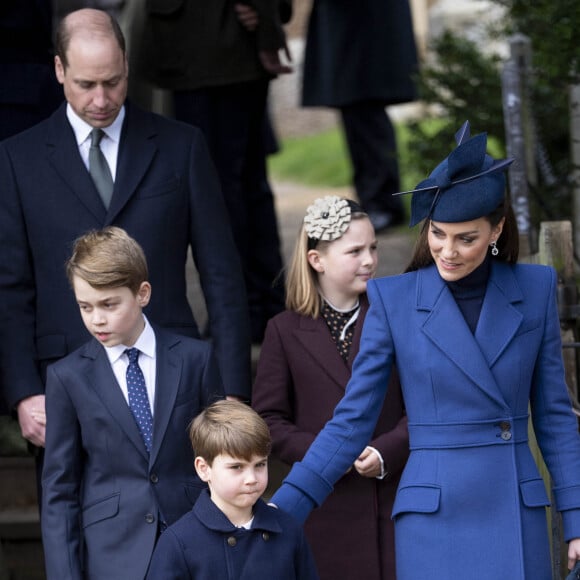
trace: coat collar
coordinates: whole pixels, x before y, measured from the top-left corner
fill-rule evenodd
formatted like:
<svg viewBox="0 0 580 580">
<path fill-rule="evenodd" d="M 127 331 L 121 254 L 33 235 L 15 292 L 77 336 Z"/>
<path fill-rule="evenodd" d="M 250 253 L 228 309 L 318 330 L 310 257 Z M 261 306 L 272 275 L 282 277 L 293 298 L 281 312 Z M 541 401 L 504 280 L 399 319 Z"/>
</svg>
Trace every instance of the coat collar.
<svg viewBox="0 0 580 580">
<path fill-rule="evenodd" d="M 156 372 L 154 424 L 152 448 L 149 457 L 135 421 L 119 386 L 103 347 L 94 339 L 84 346 L 80 355 L 92 363 L 87 373 L 87 377 L 91 385 L 109 412 L 118 423 L 138 450 L 152 465 L 157 458 L 172 413 L 180 382 L 183 361 L 181 357 L 175 353 L 174 348 L 180 341 L 179 337 L 165 333 L 161 329 L 155 328 L 156 338 Z"/>
<path fill-rule="evenodd" d="M 358 352 L 364 319 L 368 310 L 368 300 L 365 293 L 360 299 L 361 310 L 355 325 L 352 347 L 349 355 L 348 364 L 344 362 L 331 338 L 324 318 L 320 316 L 315 319 L 305 316 L 300 317 L 299 327 L 295 331 L 296 338 L 314 360 L 329 376 L 332 380 L 344 389 L 351 375 L 353 362 Z"/>
<path fill-rule="evenodd" d="M 193 509 L 196 516 L 203 525 L 210 529 L 218 532 L 229 533 L 240 531 L 248 531 L 235 527 L 225 515 L 211 500 L 209 490 L 205 489 L 200 494 Z M 274 533 L 281 533 L 282 529 L 277 517 L 275 509 L 270 507 L 260 498 L 254 506 L 253 511 L 254 515 L 254 519 L 251 530 L 255 530 L 268 531 Z"/>
<path fill-rule="evenodd" d="M 150 165 L 157 149 L 154 137 L 157 133 L 152 116 L 126 102 L 126 112 L 119 147 L 117 169 L 112 200 L 108 212 L 105 208 L 86 168 L 82 161 L 72 128 L 66 116 L 66 101 L 51 117 L 48 124 L 47 139 L 48 160 L 64 182 L 102 225 L 110 225 L 134 193 Z"/>
<path fill-rule="evenodd" d="M 512 267 L 507 264 L 493 261 L 488 284 L 481 311 L 479 322 L 474 336 L 469 329 L 450 291 L 434 265 L 418 271 L 416 308 L 420 311 L 425 311 L 427 315 L 422 327 L 422 332 L 435 344 L 442 354 L 450 359 L 492 399 L 504 406 L 499 387 L 492 373 L 493 365 L 505 350 L 516 333 L 524 317 L 514 305 L 523 300 L 523 295 L 515 277 Z"/>
</svg>

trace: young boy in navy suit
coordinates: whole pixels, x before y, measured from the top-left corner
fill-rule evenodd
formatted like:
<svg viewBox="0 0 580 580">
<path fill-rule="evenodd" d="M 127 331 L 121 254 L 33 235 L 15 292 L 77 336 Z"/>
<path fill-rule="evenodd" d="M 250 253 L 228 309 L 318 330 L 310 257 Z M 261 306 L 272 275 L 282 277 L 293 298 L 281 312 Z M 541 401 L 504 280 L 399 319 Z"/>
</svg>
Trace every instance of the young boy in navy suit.
<svg viewBox="0 0 580 580">
<path fill-rule="evenodd" d="M 213 401 L 223 397 L 223 387 L 210 348 L 206 343 L 152 327 L 142 311 L 149 301 L 151 293 L 145 256 L 141 247 L 120 228 L 109 227 L 99 231 L 92 231 L 77 240 L 66 268 L 85 325 L 94 339 L 49 368 L 46 392 L 47 435 L 43 480 L 42 532 L 48 580 L 90 579 L 115 580 L 141 580 L 145 577 L 156 541 L 165 528 L 191 509 L 204 486 L 193 469 L 194 458 L 186 432 L 191 420 Z"/>
<path fill-rule="evenodd" d="M 195 452 L 195 468 L 200 478 L 208 484 L 209 489 L 202 492 L 192 511 L 185 515 L 162 535 L 154 553 L 147 580 L 209 580 L 224 579 L 249 580 L 264 579 L 287 580 L 314 580 L 318 578 L 313 558 L 301 527 L 288 515 L 260 500 L 268 482 L 267 459 L 272 445 L 268 426 L 255 411 L 245 404 L 234 401 L 218 401 L 197 416 L 190 429 L 191 444 Z"/>
</svg>

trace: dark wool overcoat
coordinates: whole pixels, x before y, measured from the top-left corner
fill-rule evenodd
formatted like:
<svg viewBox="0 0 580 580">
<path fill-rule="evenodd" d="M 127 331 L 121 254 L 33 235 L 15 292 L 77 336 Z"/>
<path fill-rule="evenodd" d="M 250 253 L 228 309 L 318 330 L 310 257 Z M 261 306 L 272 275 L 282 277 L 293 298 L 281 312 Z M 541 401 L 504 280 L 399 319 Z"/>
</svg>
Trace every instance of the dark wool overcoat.
<svg viewBox="0 0 580 580">
<path fill-rule="evenodd" d="M 261 353 L 253 394 L 253 407 L 262 414 L 269 426 L 273 437 L 273 453 L 288 465 L 301 460 L 317 433 L 322 429 L 343 396 L 354 358 L 358 350 L 363 322 L 369 304 L 364 296 L 361 313 L 356 323 L 354 338 L 348 363 L 342 359 L 323 318 L 312 319 L 289 311 L 280 314 L 269 321 Z M 398 381 L 393 379 L 374 434 L 368 443 L 381 453 L 391 475 L 382 480 L 362 477 L 353 469 L 341 478 L 327 501 L 310 516 L 305 526 L 307 537 L 313 550 L 321 580 L 359 580 L 381 580 L 394 579 L 394 558 L 393 527 L 390 516 L 400 474 L 408 455 L 408 432 Z"/>
<path fill-rule="evenodd" d="M 417 55 L 411 16 L 408 0 L 314 0 L 308 28 L 303 77 L 302 105 L 307 106 L 339 107 L 365 100 L 378 100 L 388 105 L 411 101 L 417 97 L 413 77 L 417 70 Z"/>
</svg>

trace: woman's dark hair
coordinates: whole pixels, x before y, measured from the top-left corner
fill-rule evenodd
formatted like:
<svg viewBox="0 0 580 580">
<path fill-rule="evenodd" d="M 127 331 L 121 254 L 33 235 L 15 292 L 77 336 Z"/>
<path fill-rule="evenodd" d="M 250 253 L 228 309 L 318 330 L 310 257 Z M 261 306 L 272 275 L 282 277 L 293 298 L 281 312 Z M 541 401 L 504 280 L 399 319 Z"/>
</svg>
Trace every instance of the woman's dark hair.
<svg viewBox="0 0 580 580">
<path fill-rule="evenodd" d="M 492 227 L 496 227 L 504 216 L 505 220 L 501 234 L 497 241 L 497 248 L 500 253 L 492 259 L 503 261 L 512 264 L 517 262 L 519 254 L 519 233 L 513 209 L 507 197 L 506 197 L 503 203 L 490 214 L 484 217 L 488 220 Z M 420 233 L 416 241 L 414 251 L 411 259 L 404 272 L 411 272 L 427 266 L 434 262 L 428 243 L 428 235 L 430 220 L 428 217 L 422 224 Z"/>
</svg>

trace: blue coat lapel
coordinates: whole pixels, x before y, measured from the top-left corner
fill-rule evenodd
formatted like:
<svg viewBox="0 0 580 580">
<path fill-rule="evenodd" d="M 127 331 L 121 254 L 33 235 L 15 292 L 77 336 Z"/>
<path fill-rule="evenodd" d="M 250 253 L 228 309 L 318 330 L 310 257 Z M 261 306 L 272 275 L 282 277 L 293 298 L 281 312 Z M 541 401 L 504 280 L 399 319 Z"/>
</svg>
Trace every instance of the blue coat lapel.
<svg viewBox="0 0 580 580">
<path fill-rule="evenodd" d="M 156 329 L 157 353 L 156 387 L 155 392 L 153 441 L 151 452 L 151 465 L 156 461 L 174 406 L 181 378 L 183 361 L 181 357 L 172 351 L 172 347 L 179 342 L 179 337 L 173 337 L 169 342 L 164 334 Z"/>
<path fill-rule="evenodd" d="M 50 118 L 47 134 L 47 152 L 48 160 L 62 180 L 72 192 L 95 217 L 101 224 L 104 220 L 106 211 L 92 180 L 81 158 L 73 131 L 66 117 L 66 104 L 63 104 L 59 110 Z"/>
<path fill-rule="evenodd" d="M 157 131 L 150 116 L 144 114 L 138 109 L 126 103 L 126 115 L 124 121 L 119 150 L 116 176 L 113 195 L 106 220 L 107 224 L 111 224 L 135 192 L 148 169 L 155 155 L 157 148 L 155 138 Z"/>
<path fill-rule="evenodd" d="M 95 363 L 89 369 L 87 379 L 107 410 L 120 426 L 144 458 L 148 460 L 148 454 L 136 423 L 116 379 L 104 349 L 96 340 L 92 340 L 86 346 L 82 355 Z"/>
<path fill-rule="evenodd" d="M 474 337 L 451 293 L 439 275 L 435 266 L 419 271 L 417 281 L 417 309 L 429 312 L 421 330 L 437 347 L 443 356 L 447 357 L 481 389 L 492 399 L 501 405 L 506 406 L 500 390 L 490 368 L 501 354 L 506 349 L 521 323 L 522 316 L 511 304 L 521 299 L 521 293 L 510 269 L 507 265 L 494 263 L 480 317 L 481 323 L 477 328 Z"/>
</svg>

